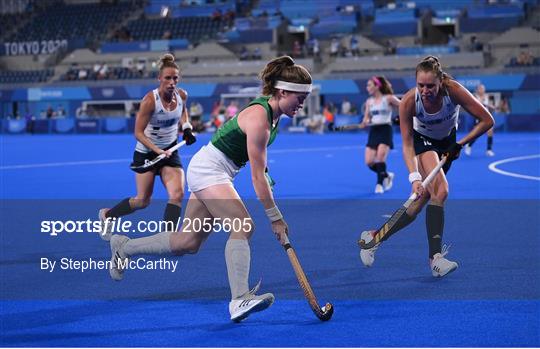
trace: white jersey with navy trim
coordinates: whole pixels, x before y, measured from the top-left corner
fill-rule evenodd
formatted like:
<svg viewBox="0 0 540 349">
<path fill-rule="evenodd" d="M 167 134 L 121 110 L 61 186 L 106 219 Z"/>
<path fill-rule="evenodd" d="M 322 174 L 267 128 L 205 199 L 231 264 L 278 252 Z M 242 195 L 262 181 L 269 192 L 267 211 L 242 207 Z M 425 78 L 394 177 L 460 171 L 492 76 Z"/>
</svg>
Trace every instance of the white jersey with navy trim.
<svg viewBox="0 0 540 349">
<path fill-rule="evenodd" d="M 382 96 L 380 103 L 376 104 L 374 99 L 376 98 L 370 97 L 369 110 L 370 119 L 370 123 L 374 125 L 392 124 L 392 109 L 388 101 L 387 96 Z"/>
<path fill-rule="evenodd" d="M 175 109 L 171 111 L 167 111 L 163 106 L 162 102 L 157 89 L 156 88 L 153 92 L 155 103 L 155 110 L 151 117 L 149 122 L 144 131 L 145 136 L 149 138 L 151 142 L 155 144 L 158 148 L 163 149 L 178 139 L 178 124 L 182 114 L 183 106 L 183 100 L 177 91 L 174 92 L 177 100 L 177 105 Z M 135 150 L 142 153 L 147 153 L 152 151 L 140 142 L 138 140 Z"/>
<path fill-rule="evenodd" d="M 413 126 L 414 130 L 423 135 L 431 138 L 440 140 L 448 136 L 454 128 L 457 128 L 460 105 L 455 105 L 446 93 L 443 97 L 443 101 L 441 109 L 436 113 L 430 114 L 425 111 L 419 90 L 416 88 L 415 95 L 415 115 L 413 119 Z"/>
</svg>

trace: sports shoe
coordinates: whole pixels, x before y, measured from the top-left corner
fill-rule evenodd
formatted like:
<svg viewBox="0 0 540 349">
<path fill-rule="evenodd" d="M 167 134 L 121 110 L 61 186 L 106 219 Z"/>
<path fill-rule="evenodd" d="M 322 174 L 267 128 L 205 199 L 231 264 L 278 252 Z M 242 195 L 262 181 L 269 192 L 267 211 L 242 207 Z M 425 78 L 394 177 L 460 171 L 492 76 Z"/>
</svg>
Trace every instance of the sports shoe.
<svg viewBox="0 0 540 349">
<path fill-rule="evenodd" d="M 468 144 L 467 143 L 464 147 L 464 152 L 467 156 L 471 156 L 472 152 L 472 147 Z"/>
<path fill-rule="evenodd" d="M 442 277 L 454 271 L 458 268 L 458 264 L 445 258 L 444 257 L 448 254 L 449 248 L 445 244 L 442 249 L 442 253 L 436 253 L 430 261 L 430 265 L 432 272 L 433 277 Z"/>
<path fill-rule="evenodd" d="M 383 187 L 384 191 L 387 191 L 391 189 L 393 185 L 393 181 L 395 174 L 392 172 L 388 172 L 388 176 L 383 179 Z"/>
<path fill-rule="evenodd" d="M 487 156 L 491 157 L 495 156 L 495 153 L 491 150 L 487 150 L 486 153 Z"/>
<path fill-rule="evenodd" d="M 123 279 L 123 274 L 129 262 L 129 258 L 123 253 L 122 248 L 126 242 L 130 240 L 128 237 L 121 235 L 113 235 L 110 240 L 110 245 L 112 257 L 111 258 L 111 265 L 109 270 L 111 278 L 114 280 L 119 281 Z"/>
<path fill-rule="evenodd" d="M 101 224 L 101 229 L 99 233 L 100 237 L 104 240 L 106 241 L 110 241 L 112 233 L 112 223 L 109 219 L 107 222 L 107 216 L 106 218 L 105 214 L 109 209 L 104 208 L 99 210 L 98 216 Z"/>
<path fill-rule="evenodd" d="M 361 249 L 360 252 L 360 257 L 363 263 L 366 267 L 370 267 L 372 266 L 374 262 L 374 258 L 376 250 L 379 248 L 380 244 L 381 243 L 377 244 L 373 247 L 369 249 Z M 369 231 L 363 231 L 361 234 L 361 239 L 363 239 L 366 243 L 370 242 L 373 238 L 373 233 L 376 231 L 373 230 Z"/>
<path fill-rule="evenodd" d="M 377 184 L 375 188 L 375 192 L 376 194 L 380 194 L 384 193 L 384 190 L 382 185 L 381 184 Z"/>
<path fill-rule="evenodd" d="M 231 320 L 235 322 L 239 322 L 243 320 L 253 313 L 262 311 L 266 309 L 272 305 L 275 299 L 273 293 L 267 293 L 260 295 L 254 295 L 259 289 L 261 284 L 260 280 L 257 285 L 253 289 L 249 291 L 245 294 L 237 298 L 230 301 L 229 306 L 229 311 L 231 316 Z"/>
</svg>

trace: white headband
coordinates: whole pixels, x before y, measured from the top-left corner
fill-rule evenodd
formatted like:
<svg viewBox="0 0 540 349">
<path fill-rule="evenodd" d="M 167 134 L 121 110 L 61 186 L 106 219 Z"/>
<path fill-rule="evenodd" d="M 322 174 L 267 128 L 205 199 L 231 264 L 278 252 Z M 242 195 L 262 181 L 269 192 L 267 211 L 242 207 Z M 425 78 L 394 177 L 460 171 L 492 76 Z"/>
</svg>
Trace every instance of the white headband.
<svg viewBox="0 0 540 349">
<path fill-rule="evenodd" d="M 289 82 L 285 81 L 277 80 L 274 86 L 275 88 L 289 91 L 307 93 L 305 92 L 310 93 L 312 90 L 312 84 L 301 84 Z"/>
</svg>

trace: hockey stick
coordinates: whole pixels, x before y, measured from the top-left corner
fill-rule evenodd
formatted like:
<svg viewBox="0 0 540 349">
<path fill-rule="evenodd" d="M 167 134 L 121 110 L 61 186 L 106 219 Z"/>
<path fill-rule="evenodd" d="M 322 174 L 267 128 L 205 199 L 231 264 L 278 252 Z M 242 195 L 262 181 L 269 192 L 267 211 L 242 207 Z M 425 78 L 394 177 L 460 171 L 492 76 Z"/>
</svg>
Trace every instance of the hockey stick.
<svg viewBox="0 0 540 349">
<path fill-rule="evenodd" d="M 146 159 L 144 164 L 139 166 L 131 166 L 130 168 L 134 170 L 141 169 L 145 169 L 150 167 L 154 165 L 167 156 L 165 154 L 161 154 L 158 156 L 151 161 L 147 160 Z M 186 141 L 182 141 L 169 149 L 166 149 L 171 151 L 171 153 L 175 151 L 179 148 L 186 144 Z"/>
<path fill-rule="evenodd" d="M 354 130 L 363 129 L 369 126 L 371 126 L 371 124 L 352 124 L 350 125 L 346 125 L 342 126 L 334 127 L 332 131 L 336 132 L 345 131 L 349 131 Z"/>
<path fill-rule="evenodd" d="M 413 193 L 403 205 L 402 207 L 398 209 L 382 227 L 376 231 L 374 235 L 372 240 L 366 243 L 364 239 L 360 239 L 358 243 L 361 249 L 370 249 L 379 244 L 382 239 L 386 236 L 388 232 L 405 213 L 408 208 L 417 198 L 417 194 Z M 433 179 L 439 172 L 446 162 L 447 158 L 443 157 L 439 163 L 424 180 L 421 184 L 425 189 Z"/>
<path fill-rule="evenodd" d="M 330 320 L 333 314 L 334 309 L 331 303 L 326 303 L 326 305 L 321 308 L 318 303 L 314 293 L 302 268 L 294 250 L 291 245 L 287 235 L 285 235 L 285 242 L 283 246 L 288 255 L 290 261 L 292 265 L 299 283 L 310 306 L 315 315 L 322 321 L 326 321 Z"/>
</svg>

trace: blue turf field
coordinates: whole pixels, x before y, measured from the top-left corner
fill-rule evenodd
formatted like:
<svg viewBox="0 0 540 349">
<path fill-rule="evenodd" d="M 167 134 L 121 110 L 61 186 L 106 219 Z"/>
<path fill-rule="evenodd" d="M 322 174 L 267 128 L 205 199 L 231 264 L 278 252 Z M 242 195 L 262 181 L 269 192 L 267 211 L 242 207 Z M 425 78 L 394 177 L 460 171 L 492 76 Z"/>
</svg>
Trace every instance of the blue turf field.
<svg viewBox="0 0 540 349">
<path fill-rule="evenodd" d="M 276 303 L 266 312 L 252 316 L 239 325 L 229 322 L 227 308 L 229 293 L 223 254 L 226 234 L 215 232 L 198 255 L 181 258 L 177 272 L 163 271 L 128 271 L 124 282 L 111 282 L 107 270 L 50 272 L 40 270 L 40 258 L 109 259 L 108 245 L 91 233 L 62 234 L 56 238 L 40 232 L 40 220 L 95 219 L 98 210 L 134 193 L 134 178 L 128 167 L 134 143 L 132 136 L 9 136 L 0 138 L 1 242 L 0 258 L 2 346 L 319 346 L 540 346 L 540 150 L 540 134 L 495 134 L 495 158 L 485 157 L 485 137 L 476 143 L 471 157 L 464 156 L 453 164 L 449 175 L 450 195 L 446 211 L 445 240 L 453 244 L 449 257 L 461 263 L 458 271 L 439 281 L 431 277 L 428 267 L 424 215 L 383 245 L 372 269 L 362 267 L 355 242 L 362 230 L 379 226 L 408 196 L 410 187 L 401 154 L 401 140 L 395 136 L 396 148 L 388 157 L 389 170 L 397 173 L 394 188 L 380 197 L 373 194 L 375 175 L 362 164 L 366 133 L 309 135 L 280 134 L 269 152 L 270 171 L 277 183 L 275 194 L 291 229 L 291 239 L 320 302 L 332 301 L 336 308 L 333 320 L 320 324 L 307 306 L 285 253 L 274 239 L 250 183 L 249 171 L 244 168 L 234 183 L 250 209 L 258 229 L 252 240 L 251 284 L 263 277 L 263 291 L 275 293 Z M 133 214 L 133 219 L 161 219 L 166 193 L 159 181 L 155 187 L 155 201 L 148 209 Z M 180 149 L 184 165 L 210 137 L 203 134 L 195 145 Z"/>
</svg>

